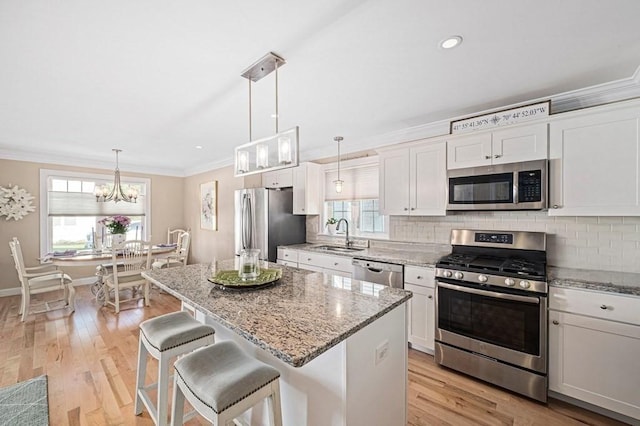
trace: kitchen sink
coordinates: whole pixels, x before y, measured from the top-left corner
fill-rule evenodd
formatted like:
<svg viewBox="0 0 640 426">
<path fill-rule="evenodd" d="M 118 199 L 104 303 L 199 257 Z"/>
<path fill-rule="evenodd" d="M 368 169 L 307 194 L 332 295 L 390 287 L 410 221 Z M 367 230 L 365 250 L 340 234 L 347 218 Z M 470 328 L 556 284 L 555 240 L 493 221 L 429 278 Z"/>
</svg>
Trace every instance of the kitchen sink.
<svg viewBox="0 0 640 426">
<path fill-rule="evenodd" d="M 363 248 L 349 247 L 343 246 L 323 245 L 321 246 L 317 246 L 313 248 L 317 250 L 327 251 L 340 252 L 345 253 L 362 251 L 365 249 Z"/>
</svg>

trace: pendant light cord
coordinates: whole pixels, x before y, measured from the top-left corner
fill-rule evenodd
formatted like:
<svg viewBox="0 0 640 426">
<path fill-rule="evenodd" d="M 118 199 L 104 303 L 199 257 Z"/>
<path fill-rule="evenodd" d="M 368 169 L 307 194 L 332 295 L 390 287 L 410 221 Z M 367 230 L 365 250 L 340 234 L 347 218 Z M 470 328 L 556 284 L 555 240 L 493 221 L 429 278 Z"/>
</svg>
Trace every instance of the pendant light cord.
<svg viewBox="0 0 640 426">
<path fill-rule="evenodd" d="M 278 98 L 278 63 L 276 60 L 275 65 L 275 127 L 276 135 L 279 131 L 279 119 Z"/>
</svg>

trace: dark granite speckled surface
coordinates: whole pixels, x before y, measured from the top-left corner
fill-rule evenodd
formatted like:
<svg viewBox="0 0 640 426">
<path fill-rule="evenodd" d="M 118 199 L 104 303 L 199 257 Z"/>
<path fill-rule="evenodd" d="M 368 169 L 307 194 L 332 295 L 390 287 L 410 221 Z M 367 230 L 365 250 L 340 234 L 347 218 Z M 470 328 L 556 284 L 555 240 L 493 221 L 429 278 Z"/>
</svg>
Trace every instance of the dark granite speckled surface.
<svg viewBox="0 0 640 426">
<path fill-rule="evenodd" d="M 237 290 L 223 289 L 207 281 L 212 272 L 211 265 L 196 264 L 159 270 L 146 271 L 143 275 L 164 290 L 195 307 L 212 318 L 283 361 L 295 367 L 300 367 L 411 298 L 411 292 L 342 277 L 310 272 L 273 264 L 268 266 L 283 268 L 283 276 L 277 283 L 264 288 L 253 290 Z M 218 269 L 235 269 L 234 260 L 218 262 Z"/>
</svg>

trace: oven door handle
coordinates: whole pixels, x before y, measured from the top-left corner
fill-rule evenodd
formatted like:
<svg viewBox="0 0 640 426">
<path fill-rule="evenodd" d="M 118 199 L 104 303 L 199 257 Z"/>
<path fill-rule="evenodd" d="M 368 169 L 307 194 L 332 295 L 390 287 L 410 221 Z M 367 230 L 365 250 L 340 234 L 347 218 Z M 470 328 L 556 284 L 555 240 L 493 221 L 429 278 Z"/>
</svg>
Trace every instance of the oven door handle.
<svg viewBox="0 0 640 426">
<path fill-rule="evenodd" d="M 535 297 L 524 296 L 514 295 L 506 293 L 501 293 L 485 290 L 481 290 L 460 286 L 442 282 L 438 281 L 436 286 L 438 286 L 458 291 L 480 295 L 488 296 L 496 298 L 515 301 L 536 304 L 540 304 L 539 298 Z"/>
</svg>

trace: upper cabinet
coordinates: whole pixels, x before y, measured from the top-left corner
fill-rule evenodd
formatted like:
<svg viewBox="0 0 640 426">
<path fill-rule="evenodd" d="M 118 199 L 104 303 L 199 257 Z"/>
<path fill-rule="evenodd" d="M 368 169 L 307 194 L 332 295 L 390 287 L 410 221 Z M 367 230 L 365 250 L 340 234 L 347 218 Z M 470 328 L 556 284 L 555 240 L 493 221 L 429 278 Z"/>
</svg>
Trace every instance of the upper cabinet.
<svg viewBox="0 0 640 426">
<path fill-rule="evenodd" d="M 380 209 L 382 214 L 389 215 L 446 215 L 446 141 L 440 141 L 433 143 L 425 144 L 379 152 L 380 172 Z"/>
<path fill-rule="evenodd" d="M 314 163 L 303 163 L 293 169 L 293 214 L 310 215 L 316 215 L 320 214 L 321 206 L 321 166 Z"/>
<path fill-rule="evenodd" d="M 293 168 L 285 168 L 278 170 L 262 173 L 262 186 L 266 188 L 274 188 L 293 187 Z"/>
<path fill-rule="evenodd" d="M 448 141 L 447 148 L 447 168 L 452 169 L 492 165 L 540 159 L 547 159 L 548 143 L 547 123 L 539 123 L 532 125 L 512 127 L 490 132 L 485 132 L 453 138 Z"/>
<path fill-rule="evenodd" d="M 565 114 L 567 118 L 561 118 L 550 123 L 550 203 L 549 216 L 640 216 L 640 138 L 638 129 L 640 128 L 640 104 L 636 102 L 627 102 Z"/>
</svg>

